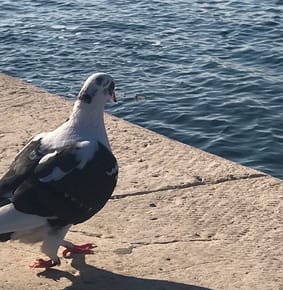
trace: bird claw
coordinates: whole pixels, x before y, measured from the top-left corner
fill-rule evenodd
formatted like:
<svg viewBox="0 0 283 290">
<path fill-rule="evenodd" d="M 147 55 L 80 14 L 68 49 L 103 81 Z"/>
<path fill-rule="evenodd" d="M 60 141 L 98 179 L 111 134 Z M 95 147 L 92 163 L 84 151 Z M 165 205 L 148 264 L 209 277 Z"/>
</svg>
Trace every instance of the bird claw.
<svg viewBox="0 0 283 290">
<path fill-rule="evenodd" d="M 70 257 L 72 253 L 73 254 L 92 254 L 94 253 L 92 249 L 96 247 L 95 245 L 91 243 L 86 243 L 88 244 L 79 245 L 65 246 L 66 249 L 63 252 L 63 257 L 66 258 Z"/>
<path fill-rule="evenodd" d="M 65 246 L 66 249 L 63 252 L 63 257 L 66 258 L 70 257 L 73 254 L 92 254 L 94 253 L 92 249 L 96 247 L 94 244 L 90 243 L 85 243 L 87 244 L 79 245 Z M 29 266 L 33 269 L 38 268 L 43 268 L 47 269 L 51 268 L 60 264 L 60 260 L 59 259 L 59 263 L 57 263 L 50 259 L 48 260 L 46 260 L 39 258 L 31 265 Z"/>
<path fill-rule="evenodd" d="M 43 268 L 47 269 L 53 267 L 57 265 L 57 263 L 56 263 L 50 259 L 51 260 L 45 260 L 40 258 L 38 259 L 35 260 L 37 261 L 33 262 L 35 263 L 29 266 L 33 269 L 38 268 Z"/>
</svg>

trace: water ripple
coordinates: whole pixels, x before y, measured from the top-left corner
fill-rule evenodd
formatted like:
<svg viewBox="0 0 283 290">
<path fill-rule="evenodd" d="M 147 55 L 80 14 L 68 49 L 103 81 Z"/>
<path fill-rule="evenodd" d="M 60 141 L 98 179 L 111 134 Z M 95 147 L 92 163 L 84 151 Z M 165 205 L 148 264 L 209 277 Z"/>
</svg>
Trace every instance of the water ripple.
<svg viewBox="0 0 283 290">
<path fill-rule="evenodd" d="M 282 94 L 283 80 L 283 4 L 281 0 L 263 1 L 231 0 L 227 1 L 217 0 L 208 1 L 194 0 L 189 3 L 185 0 L 167 1 L 156 0 L 124 1 L 48 0 L 24 0 L 20 3 L 9 0 L 3 0 L 1 4 L 0 19 L 0 66 L 1 70 L 22 79 L 29 81 L 54 93 L 73 98 L 79 90 L 82 82 L 93 71 L 108 71 L 113 74 L 118 85 L 117 90 L 121 96 L 126 93 L 117 106 L 109 106 L 108 110 L 114 114 L 173 138 L 241 163 L 264 171 L 283 179 L 283 156 L 282 152 L 283 126 Z M 136 102 L 134 95 L 145 96 L 144 100 Z"/>
</svg>

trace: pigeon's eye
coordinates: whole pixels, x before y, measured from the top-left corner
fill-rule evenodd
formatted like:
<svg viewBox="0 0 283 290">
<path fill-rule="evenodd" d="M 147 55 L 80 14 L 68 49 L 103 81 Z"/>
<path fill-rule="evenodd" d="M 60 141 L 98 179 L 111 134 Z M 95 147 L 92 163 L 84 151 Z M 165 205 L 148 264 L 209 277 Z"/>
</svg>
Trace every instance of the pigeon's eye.
<svg viewBox="0 0 283 290">
<path fill-rule="evenodd" d="M 115 85 L 113 81 L 112 81 L 110 85 L 109 86 L 108 90 L 110 95 L 112 95 L 114 91 Z"/>
</svg>

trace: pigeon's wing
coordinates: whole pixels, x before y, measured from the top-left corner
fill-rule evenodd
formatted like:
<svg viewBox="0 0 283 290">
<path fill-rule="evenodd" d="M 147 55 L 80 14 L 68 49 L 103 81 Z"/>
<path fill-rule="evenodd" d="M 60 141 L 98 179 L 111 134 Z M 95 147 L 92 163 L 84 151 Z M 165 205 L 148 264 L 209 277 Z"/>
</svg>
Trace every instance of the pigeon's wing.
<svg viewBox="0 0 283 290">
<path fill-rule="evenodd" d="M 60 199 L 63 192 L 59 185 L 60 180 L 67 176 L 80 165 L 81 160 L 78 155 L 78 150 L 82 149 L 75 144 L 74 145 L 70 145 L 60 148 L 55 149 L 42 157 L 38 162 L 26 179 L 24 179 L 15 191 L 11 199 L 16 209 L 22 212 L 47 217 L 51 217 L 56 216 L 56 211 L 53 211 L 59 201 L 60 204 Z"/>
<path fill-rule="evenodd" d="M 17 188 L 12 198 L 12 200 L 17 210 L 27 213 L 50 218 L 48 222 L 63 226 L 69 224 L 73 224 L 83 222 L 101 209 L 110 197 L 115 187 L 117 180 L 118 168 L 116 160 L 112 153 L 103 145 L 99 143 L 91 143 L 84 141 L 75 144 L 47 154 L 42 158 L 34 169 L 32 174 Z"/>
<path fill-rule="evenodd" d="M 0 199 L 4 200 L 6 198 L 10 197 L 16 189 L 27 177 L 37 165 L 39 161 L 43 156 L 44 153 L 40 150 L 41 143 L 41 139 L 36 140 L 31 140 L 16 157 L 10 166 L 7 172 L 4 174 L 0 180 Z"/>
<path fill-rule="evenodd" d="M 54 189 L 49 186 L 50 182 L 61 178 L 72 171 L 78 164 L 76 153 L 77 147 L 74 145 L 51 151 L 45 154 L 40 150 L 42 143 L 38 140 L 30 143 L 20 153 L 12 164 L 8 172 L 3 177 L 1 181 L 1 189 L 6 192 L 12 191 L 11 197 L 5 199 L 3 193 L 2 205 L 0 201 L 0 234 L 28 230 L 45 225 L 48 219 L 52 219 L 57 218 L 52 208 L 49 198 L 53 196 L 50 190 Z"/>
</svg>

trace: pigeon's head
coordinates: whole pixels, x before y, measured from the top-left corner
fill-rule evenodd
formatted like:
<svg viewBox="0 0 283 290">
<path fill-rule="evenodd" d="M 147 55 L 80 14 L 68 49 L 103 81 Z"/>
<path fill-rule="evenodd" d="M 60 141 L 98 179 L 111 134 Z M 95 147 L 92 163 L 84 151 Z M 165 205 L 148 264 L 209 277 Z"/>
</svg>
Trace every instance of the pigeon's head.
<svg viewBox="0 0 283 290">
<path fill-rule="evenodd" d="M 78 99 L 82 102 L 89 104 L 93 103 L 93 102 L 97 103 L 97 102 L 105 104 L 107 101 L 112 100 L 115 102 L 117 101 L 115 93 L 115 84 L 113 79 L 109 74 L 103 73 L 96 73 L 87 78 L 79 94 Z"/>
</svg>

